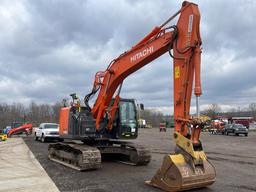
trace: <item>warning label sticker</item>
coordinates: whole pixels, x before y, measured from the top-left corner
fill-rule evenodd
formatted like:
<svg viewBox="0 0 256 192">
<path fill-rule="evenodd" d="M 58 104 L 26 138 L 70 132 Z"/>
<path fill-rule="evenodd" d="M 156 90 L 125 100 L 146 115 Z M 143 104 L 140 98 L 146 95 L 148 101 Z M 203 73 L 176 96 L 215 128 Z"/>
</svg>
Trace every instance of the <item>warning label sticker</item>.
<svg viewBox="0 0 256 192">
<path fill-rule="evenodd" d="M 175 68 L 175 79 L 180 78 L 180 68 L 181 67 L 177 66 Z"/>
</svg>

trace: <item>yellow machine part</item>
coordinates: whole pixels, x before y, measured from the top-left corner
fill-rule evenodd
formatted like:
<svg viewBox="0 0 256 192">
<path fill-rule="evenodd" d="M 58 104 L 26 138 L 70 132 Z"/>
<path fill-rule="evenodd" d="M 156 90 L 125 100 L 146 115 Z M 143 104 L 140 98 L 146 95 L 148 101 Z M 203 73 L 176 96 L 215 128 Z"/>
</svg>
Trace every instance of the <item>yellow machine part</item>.
<svg viewBox="0 0 256 192">
<path fill-rule="evenodd" d="M 162 189 L 162 190 L 171 192 L 178 191 L 190 190 L 191 189 L 205 187 L 214 183 L 215 181 L 216 173 L 215 169 L 211 163 L 207 160 L 206 156 L 203 151 L 204 150 L 198 151 L 185 151 L 189 148 L 183 148 L 184 146 L 177 145 L 177 150 L 175 154 L 171 155 L 167 155 L 165 156 L 161 167 L 150 181 L 146 181 L 146 183 L 152 186 Z M 182 138 L 182 140 L 190 140 L 186 139 Z M 187 146 L 188 146 L 188 143 L 184 142 Z M 191 155 L 195 155 L 194 157 Z"/>
<path fill-rule="evenodd" d="M 7 139 L 7 135 L 5 134 L 0 134 L 0 141 L 6 141 Z"/>
</svg>

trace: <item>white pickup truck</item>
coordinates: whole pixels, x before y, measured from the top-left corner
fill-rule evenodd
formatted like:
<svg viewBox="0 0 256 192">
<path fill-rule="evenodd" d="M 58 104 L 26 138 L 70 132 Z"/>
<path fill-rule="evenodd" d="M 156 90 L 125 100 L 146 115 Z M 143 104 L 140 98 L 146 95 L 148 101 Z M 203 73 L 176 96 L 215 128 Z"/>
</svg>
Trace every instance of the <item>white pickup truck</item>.
<svg viewBox="0 0 256 192">
<path fill-rule="evenodd" d="M 56 140 L 63 141 L 63 139 L 60 139 L 59 136 L 59 124 L 53 123 L 43 123 L 41 124 L 40 124 L 39 128 L 36 129 L 34 135 L 35 140 L 37 141 L 39 138 L 41 141 L 42 142 L 46 142 L 46 141 L 51 139 L 52 140 Z"/>
</svg>

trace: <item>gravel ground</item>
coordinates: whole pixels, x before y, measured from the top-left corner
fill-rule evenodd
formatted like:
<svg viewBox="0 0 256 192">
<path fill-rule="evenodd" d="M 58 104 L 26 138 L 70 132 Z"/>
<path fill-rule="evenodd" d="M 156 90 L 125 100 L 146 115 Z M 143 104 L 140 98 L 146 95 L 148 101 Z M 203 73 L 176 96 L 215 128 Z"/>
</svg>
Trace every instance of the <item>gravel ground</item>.
<svg viewBox="0 0 256 192">
<path fill-rule="evenodd" d="M 152 150 L 152 161 L 148 166 L 138 167 L 126 165 L 114 162 L 103 162 L 101 169 L 95 171 L 79 172 L 50 161 L 47 157 L 47 150 L 48 144 L 34 141 L 31 137 L 24 138 L 26 143 L 48 174 L 56 184 L 60 191 L 79 191 L 102 192 L 121 192 L 160 191 L 158 189 L 145 185 L 144 181 L 149 180 L 160 166 L 164 155 L 173 151 L 174 147 L 172 139 L 172 130 L 168 128 L 167 132 L 159 132 L 158 129 L 141 129 L 139 133 L 139 138 L 135 142 L 146 146 Z M 216 191 L 235 192 L 233 191 L 242 192 L 256 191 L 256 132 L 251 132 L 248 137 L 240 136 L 234 136 L 212 135 L 208 133 L 203 133 L 201 138 L 206 154 L 215 167 L 216 168 L 217 176 L 216 182 L 211 186 L 201 189 L 192 191 L 209 192 Z"/>
</svg>

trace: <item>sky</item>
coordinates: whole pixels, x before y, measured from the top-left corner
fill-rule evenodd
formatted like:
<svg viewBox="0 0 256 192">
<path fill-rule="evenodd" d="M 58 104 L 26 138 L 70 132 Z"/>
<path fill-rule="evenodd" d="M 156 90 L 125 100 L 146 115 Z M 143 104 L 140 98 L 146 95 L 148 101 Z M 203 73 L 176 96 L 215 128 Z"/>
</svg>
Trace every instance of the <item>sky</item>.
<svg viewBox="0 0 256 192">
<path fill-rule="evenodd" d="M 156 26 L 161 24 L 173 14 L 180 9 L 182 1 L 150 0 L 75 0 L 0 0 L 0 103 L 18 103 L 28 104 L 32 101 L 39 103 L 54 103 L 68 97 L 75 92 L 82 97 L 91 91 L 95 72 L 104 70 L 112 60 L 133 46 Z M 205 109 L 210 104 L 214 103 L 219 105 L 223 111 L 228 111 L 238 107 L 246 108 L 251 103 L 256 102 L 256 56 L 255 52 L 256 42 L 256 27 L 254 19 L 256 18 L 256 1 L 252 0 L 201 0 L 197 0 L 201 14 L 201 34 L 203 51 L 202 55 L 201 70 L 203 94 L 200 99 L 201 109 Z M 164 55 L 128 77 L 123 84 L 121 97 L 134 98 L 139 102 L 144 104 L 146 108 L 155 109 L 167 114 L 173 114 L 173 85 L 172 68 L 173 62 L 168 53 Z M 191 111 L 195 111 L 195 100 L 193 96 L 191 106 Z"/>
</svg>

